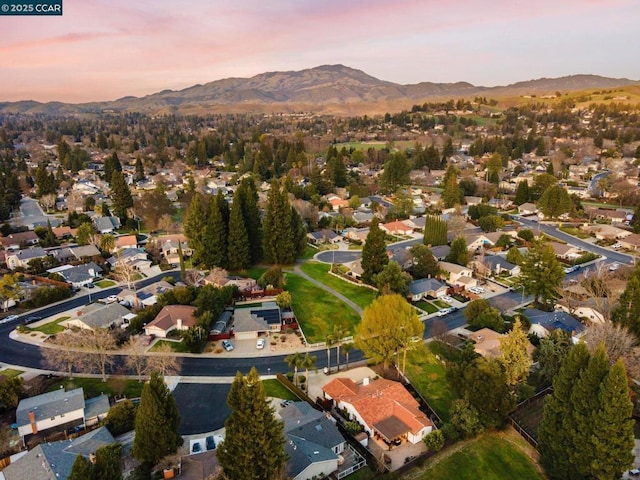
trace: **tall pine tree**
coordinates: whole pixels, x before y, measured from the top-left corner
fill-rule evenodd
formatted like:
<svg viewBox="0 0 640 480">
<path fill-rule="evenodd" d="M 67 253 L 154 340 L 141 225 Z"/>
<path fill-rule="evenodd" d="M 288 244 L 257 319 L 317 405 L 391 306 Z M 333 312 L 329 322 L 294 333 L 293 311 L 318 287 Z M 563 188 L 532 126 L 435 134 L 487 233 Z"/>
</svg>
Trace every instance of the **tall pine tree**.
<svg viewBox="0 0 640 480">
<path fill-rule="evenodd" d="M 204 261 L 205 251 L 205 226 L 207 222 L 208 213 L 204 198 L 200 194 L 195 193 L 190 203 L 188 213 L 184 221 L 184 231 L 189 240 L 189 245 L 193 252 L 193 263 L 197 265 Z"/>
<path fill-rule="evenodd" d="M 135 419 L 135 435 L 132 453 L 139 461 L 155 465 L 161 459 L 168 455 L 175 453 L 177 449 L 183 442 L 182 438 L 178 432 L 178 428 L 180 420 L 175 400 L 171 392 L 164 383 L 164 379 L 157 372 L 153 372 L 149 381 L 144 386 Z"/>
<path fill-rule="evenodd" d="M 250 244 L 251 264 L 257 264 L 262 258 L 262 227 L 260 210 L 258 204 L 258 197 L 254 181 L 250 178 L 243 179 L 235 193 L 233 201 L 239 203 L 241 207 L 244 223 L 246 229 Z"/>
<path fill-rule="evenodd" d="M 267 263 L 274 264 L 290 264 L 294 262 L 299 252 L 298 233 L 293 231 L 295 220 L 293 217 L 293 212 L 288 200 L 287 193 L 280 186 L 276 180 L 272 180 L 271 188 L 267 197 L 266 211 L 263 224 L 263 245 L 264 259 Z"/>
<path fill-rule="evenodd" d="M 227 400 L 231 413 L 225 423 L 226 433 L 224 442 L 217 448 L 217 458 L 223 470 L 225 478 L 229 480 L 270 480 L 282 478 L 286 459 L 284 447 L 283 423 L 274 418 L 274 411 L 267 400 L 263 385 L 254 366 L 245 378 L 239 371 L 233 382 Z"/>
<path fill-rule="evenodd" d="M 429 215 L 425 217 L 425 224 L 423 241 L 425 245 L 430 246 L 447 245 L 447 223 L 445 220 L 438 217 Z"/>
<path fill-rule="evenodd" d="M 122 172 L 122 166 L 119 160 L 117 153 L 114 151 L 111 156 L 107 157 L 104 162 L 103 166 L 104 172 L 104 176 L 105 180 L 111 184 L 112 180 L 112 176 L 114 171 Z"/>
<path fill-rule="evenodd" d="M 111 179 L 111 193 L 113 213 L 120 219 L 127 219 L 127 212 L 129 208 L 133 207 L 134 203 L 131 193 L 124 176 L 120 171 L 114 170 Z"/>
<path fill-rule="evenodd" d="M 361 265 L 363 270 L 362 277 L 363 281 L 370 284 L 374 283 L 374 276 L 382 271 L 389 261 L 385 244 L 385 233 L 379 227 L 379 221 L 375 216 L 370 227 L 362 253 L 362 261 Z"/>
<path fill-rule="evenodd" d="M 628 328 L 635 335 L 637 339 L 640 339 L 640 265 L 638 265 L 628 279 L 627 284 L 624 291 L 620 297 L 618 305 L 612 312 L 612 321 Z"/>
<path fill-rule="evenodd" d="M 523 181 L 520 181 L 517 186 L 514 203 L 519 206 L 529 201 L 529 186 L 527 180 Z"/>
<path fill-rule="evenodd" d="M 243 270 L 247 268 L 251 265 L 251 247 L 242 212 L 242 207 L 240 203 L 234 201 L 231 208 L 229 224 L 228 243 L 228 266 L 230 270 Z"/>
<path fill-rule="evenodd" d="M 208 219 L 204 228 L 204 236 L 203 241 L 204 245 L 203 258 L 203 262 L 207 268 L 219 267 L 222 268 L 227 268 L 227 225 L 225 218 L 228 210 L 228 206 L 224 198 L 212 197 L 210 202 Z"/>
</svg>

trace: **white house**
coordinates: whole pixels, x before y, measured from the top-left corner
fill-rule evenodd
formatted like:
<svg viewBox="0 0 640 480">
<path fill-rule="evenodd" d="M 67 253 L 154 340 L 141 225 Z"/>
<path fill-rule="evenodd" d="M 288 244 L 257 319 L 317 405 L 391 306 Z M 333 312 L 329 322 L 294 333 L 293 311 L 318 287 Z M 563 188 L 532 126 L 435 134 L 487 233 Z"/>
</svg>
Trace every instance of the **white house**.
<svg viewBox="0 0 640 480">
<path fill-rule="evenodd" d="M 85 401 L 83 388 L 66 391 L 62 389 L 23 399 L 19 402 L 16 412 L 16 420 L 19 435 L 23 438 L 28 435 L 35 434 L 62 425 L 76 421 L 80 421 L 84 424 Z"/>
</svg>

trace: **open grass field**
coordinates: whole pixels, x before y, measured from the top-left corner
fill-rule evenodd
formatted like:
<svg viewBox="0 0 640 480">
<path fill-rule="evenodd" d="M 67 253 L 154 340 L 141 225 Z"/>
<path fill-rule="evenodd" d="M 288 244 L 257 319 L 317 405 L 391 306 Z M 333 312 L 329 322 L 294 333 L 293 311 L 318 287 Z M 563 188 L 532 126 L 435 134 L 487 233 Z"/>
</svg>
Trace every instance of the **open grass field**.
<svg viewBox="0 0 640 480">
<path fill-rule="evenodd" d="M 301 266 L 302 271 L 314 279 L 324 284 L 348 298 L 362 308 L 366 307 L 375 299 L 377 294 L 374 290 L 351 283 L 345 280 L 342 280 L 328 273 L 330 268 L 329 265 L 317 262 L 307 262 Z"/>
<path fill-rule="evenodd" d="M 171 341 L 167 340 L 158 340 L 149 351 L 154 352 L 158 351 L 163 345 L 168 345 L 173 352 L 180 353 L 190 353 L 184 341 L 178 342 Z"/>
<path fill-rule="evenodd" d="M 266 396 L 286 400 L 299 401 L 300 399 L 292 392 L 276 379 L 270 379 L 266 380 L 263 380 L 263 385 L 265 389 Z"/>
<path fill-rule="evenodd" d="M 447 421 L 449 417 L 449 412 L 451 404 L 456 397 L 446 377 L 446 373 L 444 365 L 436 358 L 436 354 L 432 349 L 436 342 L 432 342 L 427 345 L 421 344 L 413 350 L 410 350 L 407 356 L 407 375 L 416 389 L 418 390 L 440 417 L 443 421 Z"/>
<path fill-rule="evenodd" d="M 478 479 L 487 480 L 541 480 L 545 478 L 540 472 L 536 462 L 537 454 L 512 428 L 502 432 L 495 432 L 485 433 L 474 439 L 459 443 L 439 453 L 430 459 L 425 467 L 410 471 L 402 477 L 408 480 L 474 480 Z"/>
<path fill-rule="evenodd" d="M 54 335 L 61 332 L 66 328 L 58 324 L 69 319 L 69 316 L 64 316 L 56 319 L 52 321 L 37 327 L 29 328 L 33 331 L 38 331 L 45 334 L 50 335 Z"/>
<path fill-rule="evenodd" d="M 352 331 L 361 318 L 352 309 L 336 297 L 314 285 L 308 281 L 292 273 L 288 273 L 285 289 L 291 293 L 292 299 L 292 308 L 309 343 L 323 342 L 335 323 L 343 319 L 347 321 Z"/>
<path fill-rule="evenodd" d="M 95 285 L 101 288 L 108 288 L 116 285 L 116 282 L 115 282 L 111 280 L 101 280 L 97 282 L 94 282 Z"/>
<path fill-rule="evenodd" d="M 51 391 L 58 390 L 62 385 L 67 390 L 83 387 L 86 398 L 92 398 L 104 393 L 112 396 L 118 394 L 123 394 L 129 398 L 133 398 L 140 397 L 144 383 L 136 380 L 130 380 L 118 378 L 110 379 L 103 383 L 100 378 L 91 378 L 75 377 L 71 379 L 65 377 L 54 383 L 46 390 Z"/>
</svg>

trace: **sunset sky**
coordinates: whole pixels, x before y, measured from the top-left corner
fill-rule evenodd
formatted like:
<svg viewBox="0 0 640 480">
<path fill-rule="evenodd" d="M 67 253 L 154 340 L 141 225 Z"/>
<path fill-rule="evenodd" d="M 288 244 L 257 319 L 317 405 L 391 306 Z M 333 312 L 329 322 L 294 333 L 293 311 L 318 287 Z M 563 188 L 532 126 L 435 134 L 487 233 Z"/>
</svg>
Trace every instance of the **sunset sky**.
<svg viewBox="0 0 640 480">
<path fill-rule="evenodd" d="M 637 30 L 640 23 L 640 0 L 393 0 L 173 0 L 63 0 L 63 17 L 20 17 L 0 16 L 0 101 L 25 100 L 79 102 L 114 99 L 128 95 L 142 96 L 166 89 L 179 89 L 228 77 L 247 77 L 269 71 L 298 70 L 325 64 L 344 64 L 384 80 L 402 83 L 468 81 L 476 85 L 495 86 L 536 78 L 585 73 L 640 79 Z"/>
</svg>

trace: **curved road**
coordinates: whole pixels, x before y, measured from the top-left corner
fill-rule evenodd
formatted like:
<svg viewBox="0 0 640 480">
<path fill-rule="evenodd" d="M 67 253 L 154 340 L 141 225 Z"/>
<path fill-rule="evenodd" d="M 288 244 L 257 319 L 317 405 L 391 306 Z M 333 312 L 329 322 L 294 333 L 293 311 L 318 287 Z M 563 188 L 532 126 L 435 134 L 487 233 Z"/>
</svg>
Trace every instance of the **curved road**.
<svg viewBox="0 0 640 480">
<path fill-rule="evenodd" d="M 251 367 L 255 366 L 261 374 L 284 372 L 288 370 L 284 360 L 286 355 L 243 358 L 231 357 L 223 358 L 219 357 L 183 356 L 180 374 L 186 376 L 234 376 L 237 371 L 248 372 Z M 47 369 L 43 364 L 39 346 L 20 342 L 12 339 L 8 336 L 23 317 L 33 315 L 36 311 L 30 311 L 19 317 L 16 321 L 0 325 L 0 362 L 12 365 L 38 369 Z M 539 229 L 560 239 L 589 251 L 602 255 L 612 261 L 624 264 L 632 264 L 632 258 L 624 254 L 599 247 L 558 231 L 555 226 L 542 224 L 514 215 L 515 220 L 534 230 Z M 45 317 L 51 316 L 86 304 L 89 300 L 89 295 L 80 295 L 55 305 L 43 308 L 37 311 L 39 315 Z M 435 317 L 425 321 L 425 339 L 431 337 L 431 327 L 435 321 L 442 320 L 450 330 L 467 324 L 461 309 L 444 317 Z M 508 291 L 501 295 L 491 298 L 490 302 L 496 307 L 502 310 L 506 310 L 532 298 L 523 296 L 521 291 Z M 294 272 L 331 294 L 336 296 L 353 308 L 356 312 L 361 313 L 362 309 L 344 296 L 308 276 L 296 264 Z M 137 282 L 137 287 L 141 288 L 167 276 L 178 277 L 179 271 L 166 271 L 155 277 L 148 278 Z M 90 294 L 92 301 L 119 294 L 121 287 L 113 287 Z M 115 355 L 116 361 L 112 371 L 122 371 L 124 355 Z M 364 357 L 361 351 L 355 350 L 350 354 L 350 360 L 354 362 L 361 361 Z M 420 240 L 411 240 L 403 243 L 411 244 Z M 567 276 L 575 276 L 579 273 L 575 272 Z M 343 252 L 359 254 L 359 252 Z"/>
</svg>

